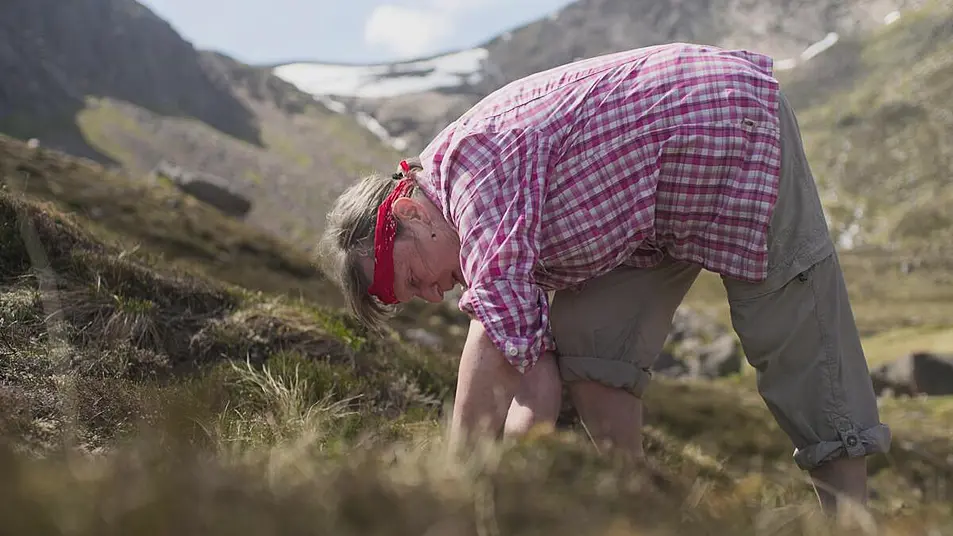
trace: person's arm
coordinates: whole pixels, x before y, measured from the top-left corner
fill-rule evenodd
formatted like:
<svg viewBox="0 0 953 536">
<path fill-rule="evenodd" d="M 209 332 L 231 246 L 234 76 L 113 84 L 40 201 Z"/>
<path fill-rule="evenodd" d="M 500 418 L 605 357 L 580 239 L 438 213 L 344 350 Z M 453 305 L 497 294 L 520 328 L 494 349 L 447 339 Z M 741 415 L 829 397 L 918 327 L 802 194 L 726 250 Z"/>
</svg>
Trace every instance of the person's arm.
<svg viewBox="0 0 953 536">
<path fill-rule="evenodd" d="M 484 434 L 495 437 L 503 426 L 511 403 L 520 385 L 522 374 L 506 360 L 502 352 L 493 344 L 480 322 L 472 319 L 460 362 L 456 395 L 450 432 L 451 449 L 455 450 Z"/>
<path fill-rule="evenodd" d="M 502 431 L 506 415 L 525 373 L 533 368 L 542 353 L 553 348 L 548 336 L 548 303 L 545 293 L 534 280 L 533 271 L 538 257 L 541 220 L 546 196 L 546 160 L 549 150 L 531 134 L 518 133 L 508 137 L 498 135 L 493 137 L 473 136 L 461 141 L 452 166 L 444 176 L 453 176 L 455 181 L 451 196 L 451 215 L 461 236 L 461 267 L 468 285 L 459 305 L 473 320 L 461 359 L 450 441 L 458 447 L 477 432 L 495 437 Z"/>
</svg>

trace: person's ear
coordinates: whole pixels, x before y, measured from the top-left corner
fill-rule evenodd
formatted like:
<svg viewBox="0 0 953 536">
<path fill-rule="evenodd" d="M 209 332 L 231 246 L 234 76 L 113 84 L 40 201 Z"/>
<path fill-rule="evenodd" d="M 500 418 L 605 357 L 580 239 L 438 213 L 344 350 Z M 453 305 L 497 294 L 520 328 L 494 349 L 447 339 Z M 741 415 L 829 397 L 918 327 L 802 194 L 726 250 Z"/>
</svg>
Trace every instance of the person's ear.
<svg viewBox="0 0 953 536">
<path fill-rule="evenodd" d="M 392 209 L 394 216 L 403 223 L 407 224 L 414 220 L 418 220 L 424 223 L 429 223 L 429 216 L 419 202 L 409 197 L 400 197 L 393 202 Z"/>
</svg>

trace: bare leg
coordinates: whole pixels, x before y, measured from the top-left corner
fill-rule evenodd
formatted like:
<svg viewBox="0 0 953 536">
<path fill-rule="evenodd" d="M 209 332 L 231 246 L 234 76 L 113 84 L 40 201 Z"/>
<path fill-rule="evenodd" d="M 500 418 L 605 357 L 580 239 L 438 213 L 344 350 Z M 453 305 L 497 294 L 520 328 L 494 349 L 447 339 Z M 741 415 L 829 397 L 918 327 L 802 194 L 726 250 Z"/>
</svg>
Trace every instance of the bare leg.
<svg viewBox="0 0 953 536">
<path fill-rule="evenodd" d="M 534 367 L 522 377 L 519 389 L 510 406 L 504 428 L 504 436 L 509 437 L 524 435 L 535 426 L 540 424 L 555 425 L 561 406 L 562 385 L 556 360 L 552 353 L 544 353 Z"/>
<path fill-rule="evenodd" d="M 644 455 L 641 430 L 642 424 L 642 401 L 631 393 L 621 389 L 609 387 L 593 381 L 571 382 L 569 389 L 574 405 L 593 440 L 599 447 L 606 446 L 628 453 L 635 459 L 642 459 Z"/>
<path fill-rule="evenodd" d="M 810 472 L 818 498 L 825 513 L 831 515 L 836 514 L 841 502 L 846 498 L 857 503 L 862 506 L 866 506 L 867 492 L 867 467 L 866 458 L 861 457 L 857 458 L 842 458 L 827 464 Z M 836 497 L 840 494 L 844 497 Z"/>
</svg>

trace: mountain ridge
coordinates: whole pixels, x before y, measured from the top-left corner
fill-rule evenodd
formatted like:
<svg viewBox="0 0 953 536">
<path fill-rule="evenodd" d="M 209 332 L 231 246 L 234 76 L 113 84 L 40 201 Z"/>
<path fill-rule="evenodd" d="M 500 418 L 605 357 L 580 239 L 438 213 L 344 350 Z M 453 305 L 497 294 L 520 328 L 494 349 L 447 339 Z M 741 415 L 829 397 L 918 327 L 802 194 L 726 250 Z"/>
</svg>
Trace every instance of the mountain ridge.
<svg viewBox="0 0 953 536">
<path fill-rule="evenodd" d="M 734 1 L 716 10 L 715 4 L 707 0 L 688 2 L 641 2 L 638 6 L 623 0 L 578 0 L 555 13 L 485 40 L 477 46 L 409 60 L 370 65 L 366 68 L 396 68 L 417 62 L 434 62 L 443 57 L 464 52 L 482 51 L 484 58 L 480 67 L 474 70 L 475 82 L 462 82 L 456 86 L 446 85 L 431 90 L 388 95 L 384 98 L 364 97 L 353 94 L 337 95 L 330 91 L 309 91 L 309 84 L 297 84 L 304 91 L 347 102 L 350 108 L 369 114 L 377 120 L 392 137 L 405 140 L 410 151 L 418 151 L 445 126 L 487 94 L 520 77 L 585 57 L 664 42 L 688 41 L 733 48 L 747 48 L 774 56 L 779 67 L 830 36 L 831 32 L 850 33 L 868 30 L 884 23 L 884 19 L 896 11 L 923 6 L 922 0 L 817 0 L 809 2 L 792 2 L 788 0 Z M 286 63 L 270 69 L 278 75 L 295 84 L 295 77 L 288 73 L 288 65 L 308 65 L 308 61 Z M 315 66 L 331 67 L 331 63 L 311 62 Z"/>
</svg>

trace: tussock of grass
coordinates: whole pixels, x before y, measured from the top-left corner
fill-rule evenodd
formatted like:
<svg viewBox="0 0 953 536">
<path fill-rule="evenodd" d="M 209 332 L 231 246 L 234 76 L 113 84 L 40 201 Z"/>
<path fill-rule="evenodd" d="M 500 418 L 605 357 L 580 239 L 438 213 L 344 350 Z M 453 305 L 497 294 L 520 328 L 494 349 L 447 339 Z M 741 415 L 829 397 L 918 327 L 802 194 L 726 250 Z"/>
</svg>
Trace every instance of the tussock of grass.
<svg viewBox="0 0 953 536">
<path fill-rule="evenodd" d="M 258 417 L 249 417 L 247 404 L 260 398 L 220 369 L 221 363 L 242 362 L 260 368 L 268 362 L 286 380 L 290 371 L 302 368 L 306 383 L 293 383 L 295 393 L 307 386 L 310 404 L 334 401 L 362 418 L 350 423 L 353 434 L 379 421 L 418 411 L 433 413 L 439 409 L 453 373 L 448 362 L 420 352 L 396 351 L 385 343 L 370 343 L 357 327 L 336 313 L 315 308 L 286 296 L 265 297 L 182 271 L 159 270 L 96 239 L 72 218 L 48 206 L 0 191 L 0 237 L 3 247 L 0 263 L 4 361 L 0 365 L 0 385 L 11 410 L 0 422 L 22 449 L 50 450 L 70 425 L 83 449 L 94 450 L 137 431 L 143 425 L 161 421 L 166 398 L 179 396 L 184 375 L 190 373 L 210 411 L 228 415 L 229 423 L 260 429 L 257 419 L 266 413 L 279 422 L 288 421 L 288 411 L 251 405 Z M 226 400 L 242 401 L 243 407 L 226 407 Z M 215 377 L 224 381 L 224 387 L 209 388 Z"/>
</svg>

